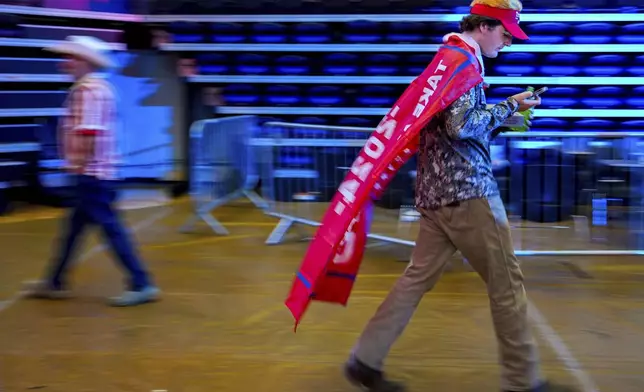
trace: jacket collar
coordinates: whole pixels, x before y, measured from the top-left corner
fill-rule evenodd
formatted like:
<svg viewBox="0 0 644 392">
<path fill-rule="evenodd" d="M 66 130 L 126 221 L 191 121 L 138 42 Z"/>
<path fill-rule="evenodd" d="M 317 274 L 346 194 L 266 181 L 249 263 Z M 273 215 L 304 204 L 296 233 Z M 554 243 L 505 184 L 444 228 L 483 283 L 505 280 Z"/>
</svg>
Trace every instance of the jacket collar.
<svg viewBox="0 0 644 392">
<path fill-rule="evenodd" d="M 446 43 L 450 38 L 455 37 L 459 39 L 469 47 L 470 47 L 473 52 L 477 58 L 479 62 L 482 76 L 485 76 L 485 68 L 481 52 L 480 46 L 471 36 L 460 33 L 449 33 L 443 37 L 443 42 Z"/>
</svg>

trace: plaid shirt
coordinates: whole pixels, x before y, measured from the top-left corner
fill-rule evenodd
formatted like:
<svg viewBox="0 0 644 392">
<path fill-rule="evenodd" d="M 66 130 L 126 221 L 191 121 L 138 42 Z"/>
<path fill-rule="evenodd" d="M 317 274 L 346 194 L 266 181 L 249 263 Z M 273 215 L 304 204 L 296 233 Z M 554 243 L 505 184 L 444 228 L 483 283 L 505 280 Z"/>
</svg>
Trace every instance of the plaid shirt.
<svg viewBox="0 0 644 392">
<path fill-rule="evenodd" d="M 59 138 L 62 142 L 61 146 L 62 156 L 70 168 L 78 167 L 83 160 L 83 153 L 79 149 L 82 144 L 83 139 L 90 135 L 94 136 L 94 144 L 93 155 L 87 159 L 87 163 L 82 174 L 92 176 L 106 180 L 116 179 L 116 147 L 115 143 L 116 95 L 111 85 L 107 81 L 95 74 L 89 74 L 76 82 L 71 88 L 65 104 L 68 113 L 62 118 L 59 130 Z"/>
</svg>

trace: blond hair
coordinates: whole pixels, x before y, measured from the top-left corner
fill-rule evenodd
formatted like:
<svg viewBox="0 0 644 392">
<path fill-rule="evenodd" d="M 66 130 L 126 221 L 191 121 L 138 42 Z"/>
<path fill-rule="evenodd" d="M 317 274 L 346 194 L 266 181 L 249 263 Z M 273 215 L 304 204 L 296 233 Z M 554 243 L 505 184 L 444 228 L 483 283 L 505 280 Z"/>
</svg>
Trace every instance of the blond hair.
<svg viewBox="0 0 644 392">
<path fill-rule="evenodd" d="M 522 11 L 522 4 L 520 0 L 474 0 L 471 4 L 471 6 L 478 5 L 476 4 L 485 5 L 491 7 L 499 8 L 504 9 L 511 9 L 517 11 Z"/>
</svg>

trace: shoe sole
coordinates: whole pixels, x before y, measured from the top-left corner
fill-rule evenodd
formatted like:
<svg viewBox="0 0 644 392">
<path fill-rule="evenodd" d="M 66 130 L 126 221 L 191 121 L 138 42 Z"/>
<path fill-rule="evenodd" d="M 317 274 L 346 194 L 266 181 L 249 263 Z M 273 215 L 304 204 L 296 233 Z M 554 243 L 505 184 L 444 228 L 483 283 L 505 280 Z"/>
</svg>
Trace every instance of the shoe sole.
<svg viewBox="0 0 644 392">
<path fill-rule="evenodd" d="M 145 300 L 132 303 L 122 304 L 124 303 L 118 303 L 110 301 L 109 305 L 113 307 L 130 307 L 137 306 L 160 301 L 160 297 L 158 296 L 154 296 L 156 297 L 150 298 Z"/>
<path fill-rule="evenodd" d="M 347 365 L 346 364 L 343 368 L 343 372 L 345 377 L 350 384 L 361 389 L 365 391 L 369 391 L 369 388 L 367 387 L 358 380 L 356 379 L 351 375 Z"/>
</svg>

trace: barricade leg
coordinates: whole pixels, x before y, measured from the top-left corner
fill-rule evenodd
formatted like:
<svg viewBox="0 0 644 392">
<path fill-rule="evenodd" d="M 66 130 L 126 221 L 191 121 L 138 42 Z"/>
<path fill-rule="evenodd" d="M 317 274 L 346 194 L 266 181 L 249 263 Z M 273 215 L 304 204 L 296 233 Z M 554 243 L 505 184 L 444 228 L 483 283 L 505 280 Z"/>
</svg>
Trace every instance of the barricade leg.
<svg viewBox="0 0 644 392">
<path fill-rule="evenodd" d="M 222 235 L 230 234 L 222 223 L 213 216 L 213 211 L 218 208 L 242 197 L 247 197 L 256 207 L 264 209 L 267 204 L 254 190 L 258 182 L 257 165 L 251 142 L 256 126 L 256 116 L 240 116 L 194 122 L 190 129 L 192 153 L 190 194 L 194 208 L 193 213 L 181 227 L 180 232 L 191 232 L 198 221 L 202 220 L 216 233 Z"/>
</svg>

